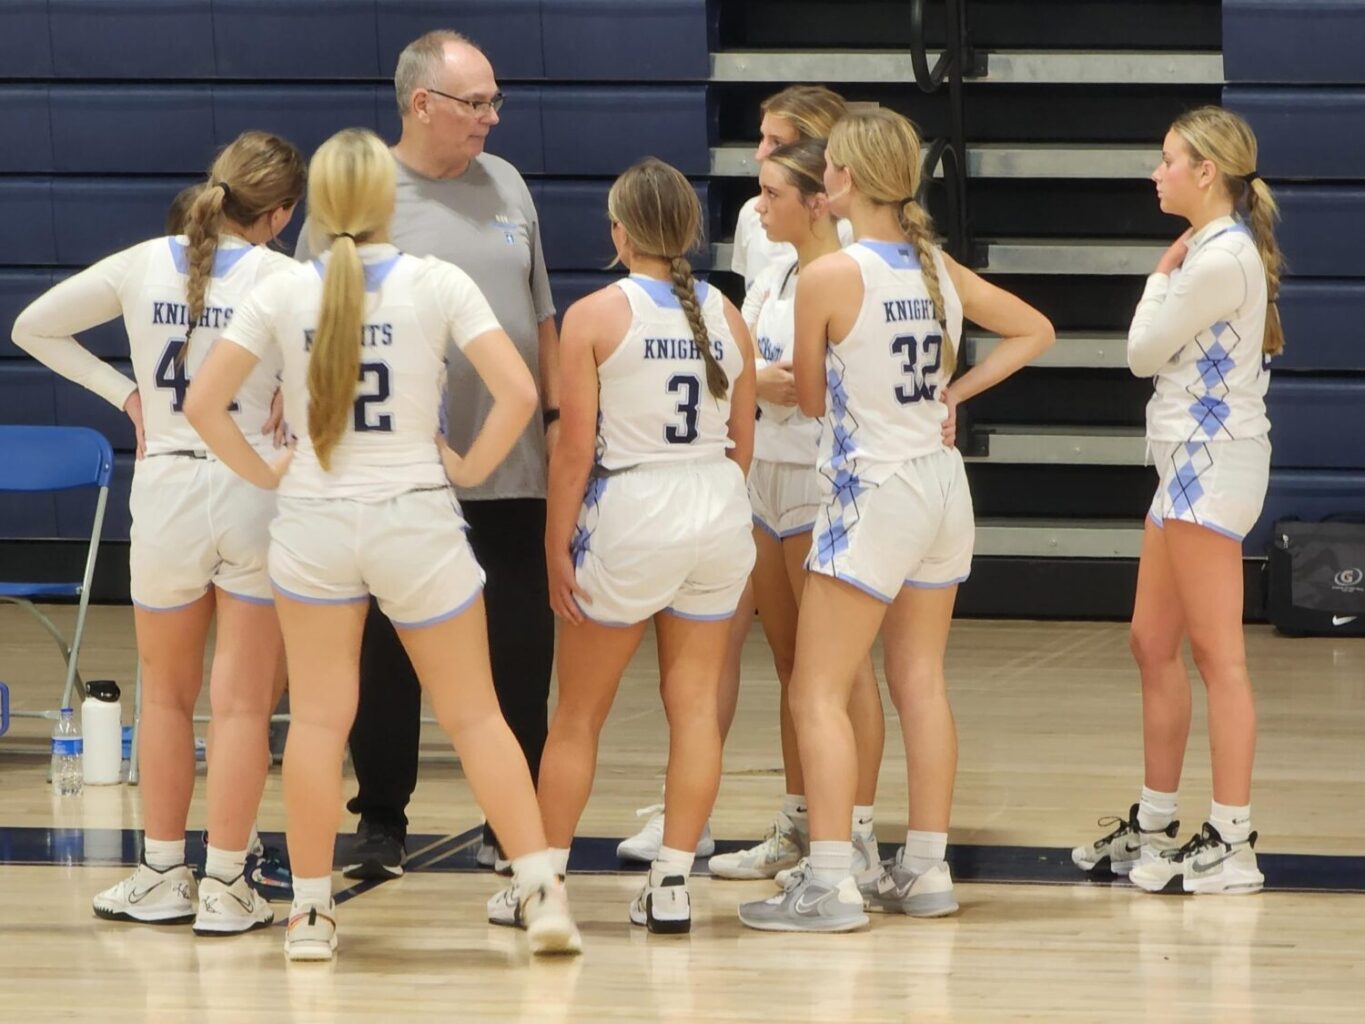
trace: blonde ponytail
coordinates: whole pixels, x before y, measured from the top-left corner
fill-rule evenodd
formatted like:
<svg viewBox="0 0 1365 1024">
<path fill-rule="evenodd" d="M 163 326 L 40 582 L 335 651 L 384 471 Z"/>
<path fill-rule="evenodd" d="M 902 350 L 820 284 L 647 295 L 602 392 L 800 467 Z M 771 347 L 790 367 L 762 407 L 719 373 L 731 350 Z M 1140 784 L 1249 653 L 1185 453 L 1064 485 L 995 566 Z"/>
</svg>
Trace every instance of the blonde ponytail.
<svg viewBox="0 0 1365 1024">
<path fill-rule="evenodd" d="M 670 260 L 673 293 L 678 299 L 687 319 L 696 346 L 705 362 L 708 391 L 714 398 L 723 399 L 727 395 L 729 386 L 728 376 L 717 360 L 712 350 L 709 330 L 705 322 L 701 306 L 697 299 L 695 282 L 689 262 L 680 255 Z"/>
<path fill-rule="evenodd" d="M 313 157 L 308 174 L 309 213 L 316 229 L 332 239 L 324 277 L 319 319 L 310 349 L 308 368 L 308 433 L 317 459 L 324 470 L 331 469 L 331 455 L 352 420 L 356 390 L 359 383 L 366 289 L 364 268 L 357 246 L 376 236 L 385 235 L 394 210 L 396 174 L 393 158 L 385 144 L 372 132 L 362 129 L 345 129 L 324 142 Z"/>
<path fill-rule="evenodd" d="M 1262 351 L 1268 355 L 1280 355 L 1284 349 L 1284 335 L 1277 302 L 1284 265 L 1283 257 L 1274 234 L 1275 223 L 1279 215 L 1278 205 L 1269 186 L 1258 178 L 1246 186 L 1247 223 L 1265 269 L 1267 290 L 1267 304 Z"/>
<path fill-rule="evenodd" d="M 324 278 L 319 320 L 311 347 L 308 368 L 308 431 L 317 459 L 324 470 L 330 470 L 331 453 L 343 434 L 351 416 L 360 372 L 360 344 L 363 325 L 365 287 L 364 270 L 355 241 L 351 237 L 339 236 L 333 239 Z"/>
<path fill-rule="evenodd" d="M 176 356 L 177 363 L 183 364 L 188 355 L 190 340 L 203 314 L 208 287 L 211 279 L 224 217 L 225 190 L 221 187 L 210 186 L 203 189 L 191 204 L 186 220 L 188 276 L 186 285 L 187 319 L 185 342 Z"/>
<path fill-rule="evenodd" d="M 1264 267 L 1266 277 L 1267 303 L 1262 351 L 1270 356 L 1283 352 L 1285 342 L 1277 301 L 1285 263 L 1274 234 L 1279 211 L 1271 189 L 1257 174 L 1258 143 L 1249 123 L 1239 115 L 1218 106 L 1206 106 L 1182 114 L 1170 128 L 1183 139 L 1194 162 L 1211 161 L 1219 171 L 1223 188 L 1249 229 Z"/>
<path fill-rule="evenodd" d="M 956 367 L 956 349 L 952 339 L 948 335 L 946 307 L 943 295 L 936 256 L 938 247 L 934 236 L 932 222 L 926 210 L 915 199 L 908 199 L 898 209 L 898 219 L 902 230 L 915 249 L 919 260 L 921 275 L 933 304 L 935 317 L 943 328 L 944 338 L 940 371 L 945 379 L 950 379 Z"/>
<path fill-rule="evenodd" d="M 186 289 L 188 313 L 185 342 L 176 358 L 182 365 L 188 353 L 190 339 L 202 316 L 218 248 L 218 240 L 227 220 L 247 228 L 265 215 L 281 208 L 292 208 L 303 196 L 306 177 L 305 163 L 297 148 L 277 135 L 251 130 L 240 135 L 220 151 L 186 215 L 188 277 Z"/>
</svg>

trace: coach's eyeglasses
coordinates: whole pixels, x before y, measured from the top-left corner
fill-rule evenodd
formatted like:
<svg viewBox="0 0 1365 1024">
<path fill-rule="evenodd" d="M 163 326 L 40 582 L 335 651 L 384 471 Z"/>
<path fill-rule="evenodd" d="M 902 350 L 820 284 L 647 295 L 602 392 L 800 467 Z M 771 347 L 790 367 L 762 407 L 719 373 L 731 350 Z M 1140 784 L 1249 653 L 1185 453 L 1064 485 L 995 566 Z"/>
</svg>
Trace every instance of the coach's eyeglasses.
<svg viewBox="0 0 1365 1024">
<path fill-rule="evenodd" d="M 492 113 L 497 113 L 502 107 L 505 101 L 504 95 L 500 93 L 495 94 L 490 100 L 471 100 L 449 94 L 437 89 L 428 87 L 426 91 L 452 100 L 467 106 L 476 117 L 485 117 Z"/>
</svg>

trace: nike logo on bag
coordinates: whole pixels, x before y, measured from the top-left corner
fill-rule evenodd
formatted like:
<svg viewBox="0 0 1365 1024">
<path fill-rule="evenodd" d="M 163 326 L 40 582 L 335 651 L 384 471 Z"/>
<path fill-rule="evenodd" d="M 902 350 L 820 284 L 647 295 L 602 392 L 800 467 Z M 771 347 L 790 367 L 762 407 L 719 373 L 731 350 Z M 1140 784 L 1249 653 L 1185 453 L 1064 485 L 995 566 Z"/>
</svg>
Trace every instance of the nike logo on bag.
<svg viewBox="0 0 1365 1024">
<path fill-rule="evenodd" d="M 134 889 L 129 893 L 128 900 L 130 904 L 140 903 L 144 898 L 159 887 L 163 883 L 159 881 L 145 890 L 139 891 Z"/>
<path fill-rule="evenodd" d="M 1335 614 L 1332 618 L 1332 624 L 1335 626 L 1339 626 L 1348 624 L 1356 620 L 1357 616 L 1337 616 Z"/>
</svg>

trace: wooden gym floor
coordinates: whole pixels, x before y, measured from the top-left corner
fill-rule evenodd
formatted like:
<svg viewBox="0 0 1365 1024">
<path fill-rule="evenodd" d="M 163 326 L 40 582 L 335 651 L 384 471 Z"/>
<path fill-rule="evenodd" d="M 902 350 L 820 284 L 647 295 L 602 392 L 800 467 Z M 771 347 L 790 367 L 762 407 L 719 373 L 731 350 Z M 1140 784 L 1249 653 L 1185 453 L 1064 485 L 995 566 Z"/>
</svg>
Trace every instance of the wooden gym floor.
<svg viewBox="0 0 1365 1024">
<path fill-rule="evenodd" d="M 18 719 L 0 745 L 0 1020 L 198 1021 L 567 1020 L 778 1021 L 1356 1021 L 1365 991 L 1365 747 L 1365 644 L 1344 640 L 1287 640 L 1260 626 L 1247 630 L 1261 726 L 1253 812 L 1269 889 L 1258 897 L 1200 898 L 1152 897 L 1124 885 L 1092 883 L 1069 867 L 1067 848 L 1098 836 L 1097 816 L 1126 812 L 1140 784 L 1139 694 L 1122 623 L 963 621 L 954 626 L 948 670 L 962 746 L 951 848 L 962 912 L 951 919 L 920 921 L 874 916 L 870 931 L 846 936 L 772 935 L 743 930 L 733 912 L 738 901 L 767 895 L 772 885 L 694 878 L 694 932 L 688 937 L 649 936 L 628 924 L 625 911 L 640 876 L 614 859 L 615 842 L 638 827 L 633 809 L 658 800 L 666 738 L 648 637 L 629 673 L 603 739 L 597 788 L 580 828 L 569 885 L 588 951 L 575 961 L 530 962 L 519 934 L 485 924 L 482 904 L 501 882 L 472 866 L 479 813 L 437 730 L 425 730 L 422 776 L 411 810 L 410 873 L 396 882 L 347 888 L 338 874 L 342 947 L 333 965 L 285 965 L 279 927 L 232 939 L 195 939 L 186 927 L 164 929 L 99 921 L 90 913 L 90 896 L 123 876 L 137 855 L 138 791 L 125 786 L 94 788 L 59 803 L 44 782 L 48 722 Z M 719 841 L 754 841 L 765 831 L 782 793 L 776 722 L 776 680 L 760 633 L 754 629 L 745 652 L 745 681 L 712 826 Z M 14 708 L 51 708 L 60 694 L 61 663 L 45 634 L 17 609 L 0 606 L 0 678 L 10 684 Z M 130 715 L 134 657 L 130 609 L 93 608 L 82 665 L 86 678 L 118 678 Z M 887 855 L 904 834 L 904 759 L 889 701 L 888 741 L 876 820 Z M 1207 815 L 1210 774 L 1200 694 L 1181 799 L 1185 835 Z M 284 827 L 278 768 L 272 771 L 259 819 L 267 838 Z M 203 827 L 202 786 L 191 813 L 191 830 Z M 53 617 L 69 628 L 74 610 L 58 607 Z"/>
</svg>

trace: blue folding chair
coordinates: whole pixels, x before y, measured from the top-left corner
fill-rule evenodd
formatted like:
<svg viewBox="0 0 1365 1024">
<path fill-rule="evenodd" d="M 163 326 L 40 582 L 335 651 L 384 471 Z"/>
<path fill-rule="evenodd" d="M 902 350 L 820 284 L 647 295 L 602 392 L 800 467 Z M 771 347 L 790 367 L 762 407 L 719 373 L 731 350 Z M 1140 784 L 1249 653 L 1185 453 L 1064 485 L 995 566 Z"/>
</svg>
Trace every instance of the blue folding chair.
<svg viewBox="0 0 1365 1024">
<path fill-rule="evenodd" d="M 33 615 L 54 639 L 66 662 L 66 678 L 60 707 L 72 706 L 72 694 L 78 683 L 84 695 L 84 685 L 77 668 L 89 603 L 90 589 L 100 540 L 113 467 L 111 444 L 97 430 L 81 427 L 60 427 L 0 425 L 0 492 L 52 492 L 87 487 L 99 487 L 83 578 L 73 582 L 0 581 L 0 601 L 16 604 Z M 34 604 L 34 600 L 77 597 L 79 604 L 73 638 L 69 646 L 57 626 Z M 53 711 L 11 711 L 14 716 L 53 717 Z"/>
</svg>

